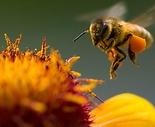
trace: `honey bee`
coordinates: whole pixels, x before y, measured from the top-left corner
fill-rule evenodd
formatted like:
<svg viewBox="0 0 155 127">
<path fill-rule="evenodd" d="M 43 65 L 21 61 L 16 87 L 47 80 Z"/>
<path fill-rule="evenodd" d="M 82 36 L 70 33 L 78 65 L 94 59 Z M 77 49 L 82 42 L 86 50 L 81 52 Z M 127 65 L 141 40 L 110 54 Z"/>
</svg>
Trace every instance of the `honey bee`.
<svg viewBox="0 0 155 127">
<path fill-rule="evenodd" d="M 74 39 L 74 42 L 86 33 L 89 33 L 93 44 L 95 46 L 107 54 L 108 58 L 111 62 L 110 71 L 110 79 L 115 79 L 117 75 L 116 76 L 116 71 L 120 65 L 125 59 L 127 55 L 127 53 L 130 59 L 133 64 L 136 64 L 136 54 L 142 52 L 150 47 L 153 41 L 153 38 L 150 32 L 144 28 L 153 23 L 153 19 L 155 19 L 155 7 L 153 7 L 145 13 L 144 13 L 130 22 L 122 20 L 116 17 L 112 17 L 98 18 L 91 22 L 89 28 L 85 30 Z M 124 49 L 128 49 L 128 53 L 124 52 Z"/>
</svg>

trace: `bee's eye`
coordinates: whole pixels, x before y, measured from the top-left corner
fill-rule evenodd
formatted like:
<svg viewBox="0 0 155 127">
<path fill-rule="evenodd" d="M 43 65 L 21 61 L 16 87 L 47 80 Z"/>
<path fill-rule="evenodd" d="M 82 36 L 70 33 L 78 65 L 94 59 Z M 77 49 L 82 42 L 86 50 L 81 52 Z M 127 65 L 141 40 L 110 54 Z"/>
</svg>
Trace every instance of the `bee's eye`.
<svg viewBox="0 0 155 127">
<path fill-rule="evenodd" d="M 94 36 L 100 36 L 107 32 L 109 26 L 108 25 L 105 21 L 104 23 L 103 20 L 99 19 L 95 21 L 90 25 L 90 29 L 89 29 L 91 34 Z"/>
<path fill-rule="evenodd" d="M 101 33 L 102 31 L 103 25 L 101 24 L 97 24 L 96 27 L 96 31 L 97 33 Z"/>
<path fill-rule="evenodd" d="M 91 33 L 95 35 L 101 35 L 103 28 L 103 24 L 97 23 L 93 23 L 95 24 L 91 24 L 90 29 Z"/>
<path fill-rule="evenodd" d="M 105 32 L 106 32 L 108 28 L 107 22 L 106 24 L 104 21 L 103 25 L 103 29 L 102 27 L 104 33 Z"/>
</svg>

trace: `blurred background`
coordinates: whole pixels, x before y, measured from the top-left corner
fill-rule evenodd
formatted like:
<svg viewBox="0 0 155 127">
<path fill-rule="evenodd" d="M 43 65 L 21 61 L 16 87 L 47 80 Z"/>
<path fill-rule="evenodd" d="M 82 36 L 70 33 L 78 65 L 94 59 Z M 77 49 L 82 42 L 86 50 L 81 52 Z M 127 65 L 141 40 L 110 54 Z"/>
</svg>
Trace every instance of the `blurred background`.
<svg viewBox="0 0 155 127">
<path fill-rule="evenodd" d="M 20 45 L 22 50 L 40 48 L 41 42 L 41 38 L 46 35 L 48 44 L 51 48 L 53 47 L 59 50 L 63 58 L 67 58 L 74 55 L 80 55 L 81 57 L 80 61 L 74 66 L 74 70 L 78 71 L 82 73 L 82 77 L 101 79 L 105 80 L 105 83 L 103 85 L 96 88 L 95 91 L 97 95 L 104 99 L 119 93 L 126 92 L 130 92 L 138 94 L 148 99 L 155 104 L 155 48 L 154 43 L 151 48 L 143 53 L 138 55 L 138 59 L 137 60 L 141 67 L 134 66 L 129 60 L 129 58 L 126 59 L 123 65 L 117 72 L 118 76 L 116 80 L 109 80 L 109 69 L 110 65 L 105 54 L 92 45 L 89 34 L 84 36 L 77 41 L 77 43 L 73 43 L 73 38 L 90 25 L 90 22 L 81 22 L 77 20 L 77 17 L 83 14 L 86 14 L 90 12 L 95 12 L 111 6 L 120 1 L 116 0 L 96 0 L 92 1 L 88 0 L 79 0 L 75 1 L 71 0 L 25 0 L 26 1 L 18 0 L 6 0 L 0 2 L 0 50 L 6 47 L 4 40 L 4 33 L 8 33 L 13 41 L 21 32 L 23 36 L 22 44 Z M 125 16 L 126 20 L 132 19 L 143 13 L 150 8 L 155 5 L 155 1 L 153 0 L 142 1 L 140 0 L 132 1 L 134 0 L 123 0 L 127 7 L 127 12 Z M 155 25 L 153 25 L 147 29 L 155 36 Z"/>
</svg>

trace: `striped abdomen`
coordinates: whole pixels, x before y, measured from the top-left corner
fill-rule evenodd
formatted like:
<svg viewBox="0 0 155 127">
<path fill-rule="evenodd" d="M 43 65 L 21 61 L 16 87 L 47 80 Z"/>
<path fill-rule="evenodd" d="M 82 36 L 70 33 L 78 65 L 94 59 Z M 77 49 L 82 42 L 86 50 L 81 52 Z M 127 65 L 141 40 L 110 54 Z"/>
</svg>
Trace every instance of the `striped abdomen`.
<svg viewBox="0 0 155 127">
<path fill-rule="evenodd" d="M 135 35 L 145 39 L 146 41 L 146 48 L 149 48 L 151 45 L 153 41 L 153 38 L 149 31 L 148 31 L 144 28 L 138 25 L 129 23 L 126 23 L 127 28 L 131 33 L 135 34 Z"/>
</svg>

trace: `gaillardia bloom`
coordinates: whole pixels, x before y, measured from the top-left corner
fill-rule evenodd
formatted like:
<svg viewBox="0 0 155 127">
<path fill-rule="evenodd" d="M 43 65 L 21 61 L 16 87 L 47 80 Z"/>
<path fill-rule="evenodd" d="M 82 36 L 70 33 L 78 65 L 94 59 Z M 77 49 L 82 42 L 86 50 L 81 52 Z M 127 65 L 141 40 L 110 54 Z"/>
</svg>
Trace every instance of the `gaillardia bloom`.
<svg viewBox="0 0 155 127">
<path fill-rule="evenodd" d="M 57 50 L 53 50 L 48 55 L 46 52 L 47 47 L 45 38 L 43 38 L 41 48 L 39 51 L 34 50 L 34 51 L 29 50 L 22 52 L 19 48 L 19 44 L 21 40 L 21 34 L 13 43 L 5 33 L 5 38 L 7 46 L 4 50 L 0 52 L 0 127 L 131 127 L 155 127 L 155 109 L 149 102 L 142 98 L 132 94 L 121 94 L 111 98 L 102 103 L 96 107 L 92 108 L 92 102 L 87 98 L 86 94 L 89 93 L 94 96 L 96 96 L 91 91 L 95 88 L 97 84 L 101 84 L 104 81 L 92 79 L 83 79 L 79 78 L 80 73 L 76 72 L 72 70 L 72 65 L 80 58 L 77 56 L 72 57 L 64 61 Z"/>
</svg>

